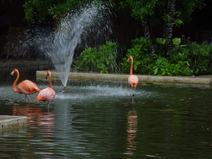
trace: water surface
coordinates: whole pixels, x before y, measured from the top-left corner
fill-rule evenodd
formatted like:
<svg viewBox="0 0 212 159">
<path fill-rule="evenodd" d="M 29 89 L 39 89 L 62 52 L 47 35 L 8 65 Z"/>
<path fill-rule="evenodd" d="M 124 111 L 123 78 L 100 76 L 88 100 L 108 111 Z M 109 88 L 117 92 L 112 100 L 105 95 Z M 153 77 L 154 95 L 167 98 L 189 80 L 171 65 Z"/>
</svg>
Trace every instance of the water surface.
<svg viewBox="0 0 212 159">
<path fill-rule="evenodd" d="M 47 158 L 105 158 L 109 159 L 120 158 L 124 159 L 135 158 L 193 158 L 211 158 L 212 154 L 212 100 L 211 95 L 212 89 L 205 87 L 196 87 L 181 85 L 171 85 L 165 84 L 161 85 L 140 83 L 136 89 L 130 89 L 127 83 L 121 82 L 87 81 L 70 81 L 66 92 L 61 92 L 62 88 L 61 84 L 54 82 L 54 88 L 57 93 L 56 99 L 48 108 L 46 103 L 40 102 L 25 102 L 24 96 L 13 92 L 10 84 L 5 84 L 0 87 L 0 115 L 23 115 L 28 117 L 27 128 L 9 132 L 2 132 L 0 136 L 0 156 L 7 158 Z M 46 82 L 37 81 L 39 87 L 44 89 L 47 85 Z M 33 101 L 37 94 L 30 96 Z M 131 98 L 134 93 L 134 99 Z"/>
</svg>

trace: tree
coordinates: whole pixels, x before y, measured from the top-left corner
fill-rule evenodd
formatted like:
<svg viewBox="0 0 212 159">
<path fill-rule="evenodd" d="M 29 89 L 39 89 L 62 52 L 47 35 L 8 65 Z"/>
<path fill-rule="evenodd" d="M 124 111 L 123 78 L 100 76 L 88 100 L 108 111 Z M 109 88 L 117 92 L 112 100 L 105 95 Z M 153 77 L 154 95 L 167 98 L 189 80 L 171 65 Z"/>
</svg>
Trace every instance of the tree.
<svg viewBox="0 0 212 159">
<path fill-rule="evenodd" d="M 173 36 L 173 32 L 174 26 L 180 26 L 191 19 L 191 15 L 196 9 L 200 8 L 204 5 L 203 0 L 177 0 L 179 1 L 173 0 L 123 0 L 119 3 L 121 7 L 130 7 L 131 9 L 131 16 L 140 21 L 141 21 L 143 28 L 143 33 L 146 39 L 153 39 L 150 31 L 151 25 L 151 20 L 157 18 L 158 20 L 163 22 L 163 35 L 166 40 L 166 51 L 167 49 L 166 55 L 169 56 L 172 54 L 173 45 L 172 40 Z M 154 54 L 154 50 L 152 44 L 150 44 L 150 54 Z"/>
<path fill-rule="evenodd" d="M 173 44 L 172 40 L 173 38 L 173 32 L 174 26 L 180 26 L 191 20 L 191 15 L 195 10 L 204 6 L 203 1 L 205 0 L 188 0 L 186 1 L 182 0 L 178 1 L 174 0 L 167 0 L 166 8 L 164 13 L 163 14 L 164 25 L 163 36 L 166 40 L 166 48 L 167 52 L 166 53 L 168 57 L 171 56 L 173 47 L 174 47 Z"/>
<path fill-rule="evenodd" d="M 132 1 L 134 0 L 125 0 L 120 2 L 121 7 L 130 7 L 132 12 L 131 11 L 131 16 L 135 18 L 137 20 L 141 20 L 143 31 L 144 36 L 146 39 L 151 41 L 151 35 L 149 25 L 149 17 L 155 14 L 155 6 L 157 5 L 158 1 L 159 0 L 141 0 L 143 1 L 138 0 Z M 149 50 L 150 48 L 150 53 L 153 57 L 154 56 L 155 50 L 153 46 L 152 41 L 150 44 Z"/>
<path fill-rule="evenodd" d="M 166 55 L 167 57 L 171 56 L 173 47 L 172 41 L 174 29 L 175 26 L 179 27 L 184 24 L 191 19 L 191 15 L 195 10 L 204 6 L 204 0 L 101 0 L 110 4 L 114 3 L 125 9 L 130 9 L 131 16 L 142 24 L 143 34 L 146 39 L 151 41 L 149 49 L 152 57 L 155 53 L 155 49 L 153 46 L 154 34 L 152 31 L 157 26 L 153 23 L 157 22 L 157 25 L 163 25 L 163 36 L 166 40 Z M 59 19 L 64 16 L 65 16 L 68 10 L 73 10 L 78 7 L 84 4 L 88 3 L 93 0 L 44 0 L 46 1 L 40 0 L 26 0 L 25 4 L 23 5 L 25 10 L 25 16 L 28 21 L 33 21 L 36 16 L 40 20 L 45 20 L 50 16 L 55 19 Z M 97 1 L 102 1 L 100 0 L 94 0 Z"/>
<path fill-rule="evenodd" d="M 24 7 L 25 17 L 27 21 L 31 22 L 36 18 L 38 18 L 40 20 L 45 20 L 50 16 L 55 19 L 60 17 L 67 13 L 67 11 L 75 8 L 80 6 L 85 3 L 90 2 L 87 0 L 48 0 L 26 0 L 26 1 L 23 6 Z"/>
<path fill-rule="evenodd" d="M 176 0 L 168 0 L 167 3 L 167 7 L 166 12 L 164 17 L 168 17 L 163 19 L 165 19 L 164 28 L 164 30 L 163 35 L 166 40 L 167 57 L 168 56 L 170 56 L 173 48 L 173 42 L 172 44 L 173 34 L 173 30 L 174 22 L 176 6 Z"/>
</svg>

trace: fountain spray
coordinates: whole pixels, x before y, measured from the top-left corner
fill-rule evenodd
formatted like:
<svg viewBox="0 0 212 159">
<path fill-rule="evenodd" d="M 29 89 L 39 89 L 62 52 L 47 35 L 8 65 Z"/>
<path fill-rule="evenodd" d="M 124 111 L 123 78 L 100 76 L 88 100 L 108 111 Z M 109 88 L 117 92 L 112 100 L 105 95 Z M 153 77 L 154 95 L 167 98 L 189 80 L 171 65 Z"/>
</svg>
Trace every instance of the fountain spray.
<svg viewBox="0 0 212 159">
<path fill-rule="evenodd" d="M 55 68 L 64 87 L 64 91 L 66 89 L 68 80 L 70 74 L 72 62 L 73 62 L 73 57 L 77 47 L 81 47 L 83 50 L 85 46 L 94 45 L 98 45 L 104 43 L 110 39 L 110 35 L 108 36 L 112 31 L 111 26 L 109 21 L 105 19 L 106 15 L 108 12 L 107 8 L 103 5 L 90 4 L 72 13 L 71 12 L 64 18 L 60 22 L 55 31 L 51 29 L 51 30 L 43 28 L 34 28 L 28 31 L 29 34 L 27 38 L 26 42 L 23 43 L 23 47 L 27 49 L 31 47 L 36 48 L 40 54 L 44 55 L 50 59 Z"/>
<path fill-rule="evenodd" d="M 79 11 L 73 14 L 69 14 L 63 19 L 62 19 L 60 24 L 56 31 L 49 37 L 45 40 L 46 42 L 42 45 L 42 49 L 45 53 L 51 60 L 55 68 L 58 72 L 61 81 L 64 87 L 64 91 L 66 88 L 68 79 L 71 68 L 71 65 L 73 61 L 73 56 L 76 48 L 81 42 L 82 36 L 84 36 L 89 27 L 95 23 L 97 18 L 95 17 L 98 15 L 100 9 L 99 6 L 95 5 L 91 5 L 91 6 L 80 9 Z M 50 44 L 51 46 L 48 45 Z"/>
</svg>

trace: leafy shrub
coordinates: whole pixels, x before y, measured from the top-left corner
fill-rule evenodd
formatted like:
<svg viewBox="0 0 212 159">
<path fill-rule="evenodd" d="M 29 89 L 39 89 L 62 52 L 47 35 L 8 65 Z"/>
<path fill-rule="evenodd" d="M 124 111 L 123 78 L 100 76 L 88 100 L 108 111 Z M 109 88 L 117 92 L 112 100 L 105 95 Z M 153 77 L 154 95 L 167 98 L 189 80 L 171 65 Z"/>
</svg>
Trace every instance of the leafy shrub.
<svg viewBox="0 0 212 159">
<path fill-rule="evenodd" d="M 183 58 L 186 58 L 189 63 L 191 72 L 196 75 L 205 74 L 211 74 L 212 72 L 212 45 L 208 44 L 205 42 L 201 44 L 198 44 L 194 42 L 188 42 L 186 46 L 182 47 L 176 47 L 173 51 L 174 54 L 178 53 L 180 55 L 186 56 Z M 177 58 L 176 60 L 178 60 Z"/>
<path fill-rule="evenodd" d="M 151 72 L 137 72 L 140 73 L 148 74 L 163 75 L 190 75 L 211 74 L 212 72 L 212 45 L 206 43 L 198 44 L 194 42 L 192 42 L 187 39 L 182 42 L 183 39 L 179 38 L 175 38 L 172 40 L 174 45 L 173 53 L 168 59 L 164 57 L 166 55 L 163 53 L 161 53 L 161 49 L 162 51 L 166 42 L 165 39 L 161 38 L 157 38 L 156 41 L 161 45 L 158 47 L 157 54 L 155 57 L 153 63 L 150 63 L 145 67 L 152 68 L 152 73 L 150 68 L 149 71 Z"/>
<path fill-rule="evenodd" d="M 163 58 L 163 53 L 159 53 L 153 57 L 150 56 L 148 51 L 148 47 L 150 42 L 145 39 L 145 38 L 141 37 L 141 38 L 133 40 L 132 42 L 133 44 L 131 49 L 128 49 L 128 51 L 126 55 L 127 57 L 123 58 L 122 66 L 122 70 L 126 73 L 129 72 L 129 65 L 126 61 L 129 56 L 133 56 L 134 58 L 134 68 L 135 72 L 142 74 L 147 74 L 162 75 L 190 75 L 191 73 L 189 66 L 189 62 L 186 54 L 179 54 L 177 53 L 172 55 L 169 60 L 164 57 Z M 166 42 L 164 38 L 159 38 L 155 40 L 161 45 L 157 48 L 161 48 L 156 52 L 160 52 L 163 48 L 163 44 L 164 46 Z M 181 42 L 179 38 L 175 38 L 174 40 L 173 38 L 173 42 L 177 47 L 182 47 L 183 45 L 181 46 L 180 43 Z"/>
<path fill-rule="evenodd" d="M 138 73 L 145 72 L 149 72 L 149 69 L 152 69 L 150 68 L 148 68 L 147 64 L 150 63 L 152 63 L 152 60 L 148 52 L 148 48 L 150 43 L 151 42 L 147 40 L 143 37 L 142 37 L 132 40 L 132 48 L 130 49 L 128 49 L 128 51 L 126 55 L 126 57 L 124 57 L 121 64 L 122 66 L 122 72 L 126 73 L 129 72 L 129 64 L 130 63 L 126 62 L 129 56 L 133 56 L 134 61 L 133 65 L 133 69 Z"/>
<path fill-rule="evenodd" d="M 79 69 L 80 71 L 84 71 L 88 72 L 90 71 L 103 73 L 116 72 L 117 72 L 119 68 L 118 67 L 116 61 L 116 48 L 118 47 L 117 43 L 107 41 L 106 44 L 101 45 L 98 49 L 94 47 L 95 48 L 86 48 L 74 62 L 74 67 Z"/>
<path fill-rule="evenodd" d="M 170 76 L 175 75 L 189 75 L 212 74 L 212 45 L 206 43 L 198 44 L 187 40 L 181 41 L 184 39 L 178 38 L 173 39 L 174 48 L 172 51 L 172 55 L 168 58 L 165 57 L 165 52 L 163 52 L 164 46 L 166 42 L 163 38 L 157 38 L 156 40 L 158 44 L 157 49 L 157 54 L 154 55 L 154 57 L 150 56 L 148 50 L 150 42 L 143 37 L 142 37 L 132 40 L 132 48 L 128 49 L 126 56 L 122 59 L 121 66 L 121 72 L 125 73 L 129 73 L 129 64 L 126 59 L 130 56 L 133 56 L 134 60 L 134 64 L 133 68 L 135 73 L 143 74 L 158 75 L 166 75 Z M 105 73 L 114 72 L 119 72 L 120 70 L 116 62 L 117 58 L 116 53 L 117 43 L 110 42 L 106 42 L 106 44 L 100 45 L 99 49 L 95 48 L 88 48 L 83 51 L 78 58 L 74 62 L 74 67 L 78 68 L 82 71 L 90 72 L 89 71 Z"/>
<path fill-rule="evenodd" d="M 174 75 L 190 75 L 191 73 L 189 66 L 189 65 L 188 61 L 182 61 L 182 60 L 171 62 L 173 60 L 167 60 L 166 58 L 162 57 L 158 57 L 153 67 L 153 71 L 155 75 L 171 75 L 169 76 Z M 177 56 L 176 54 L 175 56 Z"/>
</svg>

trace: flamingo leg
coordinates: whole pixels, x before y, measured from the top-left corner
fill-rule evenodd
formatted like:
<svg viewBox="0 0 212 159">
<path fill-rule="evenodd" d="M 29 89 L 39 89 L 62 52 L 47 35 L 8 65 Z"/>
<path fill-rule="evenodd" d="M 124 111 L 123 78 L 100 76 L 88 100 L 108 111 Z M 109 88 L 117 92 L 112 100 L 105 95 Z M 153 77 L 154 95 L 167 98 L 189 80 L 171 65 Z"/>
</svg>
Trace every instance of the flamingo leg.
<svg viewBox="0 0 212 159">
<path fill-rule="evenodd" d="M 29 96 L 27 95 L 25 95 L 25 102 L 26 100 L 26 96 L 28 98 L 30 102 L 32 102 Z"/>
<path fill-rule="evenodd" d="M 49 101 L 47 107 L 48 105 L 48 113 L 49 111 L 49 107 L 50 103 Z"/>
<path fill-rule="evenodd" d="M 132 94 L 132 103 L 134 103 L 134 94 Z"/>
</svg>

